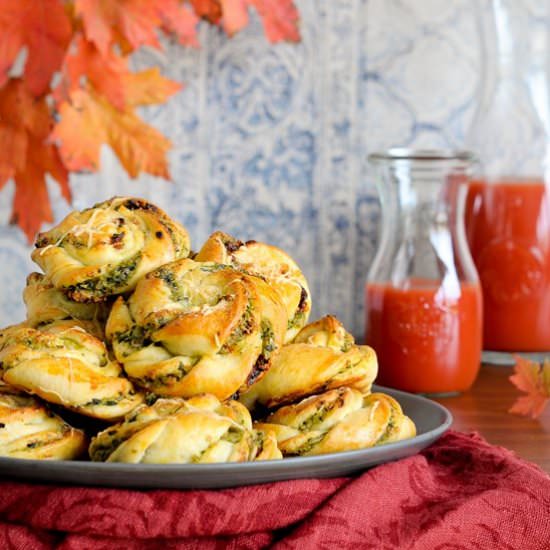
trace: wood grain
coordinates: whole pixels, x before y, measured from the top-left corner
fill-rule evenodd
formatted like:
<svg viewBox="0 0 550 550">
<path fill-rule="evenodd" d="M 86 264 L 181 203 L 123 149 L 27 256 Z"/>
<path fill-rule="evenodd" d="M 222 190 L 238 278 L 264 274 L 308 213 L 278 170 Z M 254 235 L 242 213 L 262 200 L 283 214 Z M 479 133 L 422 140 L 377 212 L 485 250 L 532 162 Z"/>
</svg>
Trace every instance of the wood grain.
<svg viewBox="0 0 550 550">
<path fill-rule="evenodd" d="M 517 455 L 538 465 L 545 471 L 550 473 L 550 406 L 546 409 L 541 417 L 536 420 L 512 414 L 507 411 L 521 393 L 508 381 L 513 369 L 509 367 L 484 365 L 472 389 L 458 396 L 434 399 L 449 409 L 454 417 L 453 429 L 465 432 L 477 431 L 491 443 L 513 450 Z"/>
</svg>

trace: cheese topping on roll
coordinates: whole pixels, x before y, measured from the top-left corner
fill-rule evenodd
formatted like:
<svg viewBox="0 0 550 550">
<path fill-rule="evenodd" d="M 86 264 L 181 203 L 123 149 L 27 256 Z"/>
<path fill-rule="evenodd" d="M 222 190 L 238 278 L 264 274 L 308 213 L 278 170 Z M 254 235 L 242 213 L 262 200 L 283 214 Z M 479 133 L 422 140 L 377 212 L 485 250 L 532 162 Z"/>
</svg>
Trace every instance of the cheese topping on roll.
<svg viewBox="0 0 550 550">
<path fill-rule="evenodd" d="M 142 199 L 116 197 L 85 210 L 72 212 L 57 226 L 38 236 L 32 258 L 43 270 L 55 287 L 64 291 L 71 300 L 81 302 L 101 302 L 112 296 L 132 290 L 141 276 L 165 263 L 189 256 L 189 238 L 186 230 L 170 218 L 158 207 Z"/>
</svg>

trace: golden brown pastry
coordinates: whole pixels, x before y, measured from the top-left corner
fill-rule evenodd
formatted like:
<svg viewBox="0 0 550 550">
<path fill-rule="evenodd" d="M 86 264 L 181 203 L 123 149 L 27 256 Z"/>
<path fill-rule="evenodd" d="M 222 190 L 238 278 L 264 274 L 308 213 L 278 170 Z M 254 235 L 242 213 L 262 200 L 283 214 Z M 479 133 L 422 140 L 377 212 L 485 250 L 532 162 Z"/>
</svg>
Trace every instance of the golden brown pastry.
<svg viewBox="0 0 550 550">
<path fill-rule="evenodd" d="M 137 383 L 158 395 L 188 397 L 203 393 L 211 393 L 221 399 L 227 399 L 257 378 L 265 368 L 268 347 L 277 345 L 273 332 L 266 332 L 262 324 L 261 300 L 257 286 L 251 277 L 228 266 L 183 259 L 164 266 L 150 273 L 140 281 L 129 299 L 118 298 L 113 307 L 105 330 L 118 360 L 122 363 L 127 374 Z"/>
<path fill-rule="evenodd" d="M 254 424 L 257 430 L 276 435 L 278 445 L 284 456 L 306 456 L 366 448 L 416 436 L 416 428 L 411 419 L 404 415 L 398 402 L 386 394 L 376 393 L 365 396 L 358 391 L 347 386 L 309 397 L 296 404 L 285 406 L 268 416 L 265 422 Z"/>
<path fill-rule="evenodd" d="M 92 333 L 101 338 L 103 337 L 103 325 L 109 312 L 106 303 L 82 303 L 71 300 L 61 291 L 55 288 L 51 282 L 43 275 L 35 272 L 30 274 L 27 278 L 27 284 L 22 295 L 27 309 L 27 322 L 30 326 L 34 327 L 54 321 L 76 319 L 74 320 L 88 321 L 87 326 L 92 327 Z"/>
<path fill-rule="evenodd" d="M 5 329 L 0 332 L 0 377 L 6 383 L 29 393 L 35 394 L 49 402 L 58 404 L 90 417 L 107 420 L 118 420 L 142 402 L 144 396 L 135 390 L 132 384 L 123 374 L 119 364 L 110 360 L 104 343 L 81 327 L 84 322 L 71 321 L 54 322 L 37 328 L 21 325 Z"/>
<path fill-rule="evenodd" d="M 68 460 L 78 458 L 86 450 L 87 444 L 84 433 L 68 425 L 58 416 L 54 414 L 36 398 L 27 395 L 9 386 L 0 383 L 0 456 L 15 458 Z"/>
<path fill-rule="evenodd" d="M 116 197 L 88 209 L 72 212 L 60 224 L 48 231 L 39 235 L 31 257 L 42 269 L 55 287 L 64 291 L 71 300 L 79 302 L 101 302 L 112 296 L 132 290 L 141 276 L 165 263 L 187 256 L 189 252 L 189 238 L 186 230 L 167 216 L 161 209 L 143 199 Z"/>
<path fill-rule="evenodd" d="M 95 461 L 140 463 L 197 463 L 240 462 L 249 460 L 281 457 L 271 434 L 264 440 L 273 443 L 276 451 L 266 445 L 260 447 L 261 436 L 257 435 L 252 431 L 250 415 L 244 407 L 235 401 L 222 403 L 212 395 L 200 395 L 187 400 L 177 399 L 160 399 L 150 406 L 142 405 L 132 413 L 121 423 L 105 430 L 93 438 L 89 451 L 91 459 Z M 269 451 L 273 456 L 267 457 Z"/>
<path fill-rule="evenodd" d="M 287 311 L 287 331 L 284 342 L 290 342 L 307 322 L 311 308 L 311 297 L 307 281 L 298 266 L 290 256 L 280 249 L 270 245 L 254 241 L 242 242 L 222 232 L 215 232 L 209 238 L 198 253 L 195 259 L 199 261 L 212 261 L 222 264 L 228 264 L 265 279 L 280 295 Z"/>
<path fill-rule="evenodd" d="M 332 316 L 327 316 L 301 329 L 294 342 L 283 347 L 273 360 L 273 364 L 264 377 L 240 394 L 240 401 L 252 410 L 257 403 L 270 408 L 293 402 L 312 394 L 344 386 L 352 387 L 363 393 L 369 392 L 378 370 L 376 354 L 371 347 L 354 345 L 353 337 L 347 333 L 339 321 Z"/>
</svg>

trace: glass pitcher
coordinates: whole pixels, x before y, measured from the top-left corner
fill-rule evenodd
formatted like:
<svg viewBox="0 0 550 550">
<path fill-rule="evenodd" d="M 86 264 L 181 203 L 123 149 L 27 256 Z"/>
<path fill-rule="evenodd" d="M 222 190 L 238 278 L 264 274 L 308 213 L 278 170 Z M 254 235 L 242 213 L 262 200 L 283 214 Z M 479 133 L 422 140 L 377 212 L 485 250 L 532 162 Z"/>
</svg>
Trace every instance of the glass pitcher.
<svg viewBox="0 0 550 550">
<path fill-rule="evenodd" d="M 502 352 L 537 352 L 550 351 L 550 196 L 549 191 L 550 173 L 550 0 L 523 3 L 515 0 L 493 0 L 488 3 L 478 2 L 477 6 L 484 49 L 480 100 L 467 139 L 467 145 L 480 156 L 481 175 L 472 181 L 466 205 L 466 227 L 469 244 L 482 284 L 484 303 L 484 349 Z M 486 357 L 499 360 L 497 353 Z"/>
<path fill-rule="evenodd" d="M 371 154 L 369 160 L 375 169 L 376 183 L 382 207 L 382 229 L 379 247 L 367 277 L 365 293 L 366 303 L 366 343 L 375 349 L 379 363 L 379 383 L 417 393 L 444 394 L 464 391 L 472 385 L 480 368 L 482 309 L 481 291 L 477 274 L 467 244 L 464 228 L 464 209 L 473 158 L 469 152 L 417 151 L 402 149 L 391 149 L 387 152 Z"/>
</svg>

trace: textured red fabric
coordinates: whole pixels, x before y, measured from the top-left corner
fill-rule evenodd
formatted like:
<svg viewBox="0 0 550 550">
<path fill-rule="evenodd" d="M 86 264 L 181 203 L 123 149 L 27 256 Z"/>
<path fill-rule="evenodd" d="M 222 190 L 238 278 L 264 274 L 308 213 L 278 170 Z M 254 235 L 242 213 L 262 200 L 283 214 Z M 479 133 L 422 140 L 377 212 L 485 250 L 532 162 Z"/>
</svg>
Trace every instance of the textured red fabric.
<svg viewBox="0 0 550 550">
<path fill-rule="evenodd" d="M 374 468 L 352 479 L 299 480 L 217 491 L 135 491 L 80 487 L 60 487 L 0 480 L 0 549 L 126 550 L 249 549 L 377 549 L 460 550 L 497 549 L 550 550 L 550 478 L 537 467 L 514 456 L 510 451 L 489 445 L 480 436 L 449 432 L 433 445 L 418 455 Z"/>
</svg>

